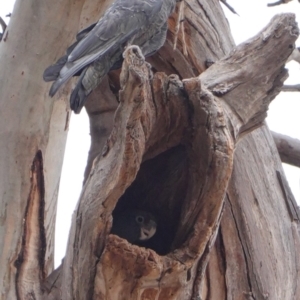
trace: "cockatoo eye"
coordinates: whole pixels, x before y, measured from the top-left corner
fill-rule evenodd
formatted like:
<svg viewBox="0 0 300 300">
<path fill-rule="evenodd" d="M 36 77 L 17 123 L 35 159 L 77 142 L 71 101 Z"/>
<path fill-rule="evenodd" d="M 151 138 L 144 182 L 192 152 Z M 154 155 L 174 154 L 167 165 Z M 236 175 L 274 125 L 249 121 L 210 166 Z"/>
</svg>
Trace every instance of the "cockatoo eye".
<svg viewBox="0 0 300 300">
<path fill-rule="evenodd" d="M 144 223 L 144 217 L 140 216 L 137 216 L 136 219 L 137 223 L 141 224 Z"/>
</svg>

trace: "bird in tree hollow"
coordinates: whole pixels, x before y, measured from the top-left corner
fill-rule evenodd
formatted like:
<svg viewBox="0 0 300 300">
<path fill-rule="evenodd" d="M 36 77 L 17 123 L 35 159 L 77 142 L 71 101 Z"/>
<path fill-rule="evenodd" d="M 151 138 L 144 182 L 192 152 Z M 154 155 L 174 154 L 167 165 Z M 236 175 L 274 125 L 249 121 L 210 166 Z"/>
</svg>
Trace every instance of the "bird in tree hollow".
<svg viewBox="0 0 300 300">
<path fill-rule="evenodd" d="M 151 213 L 144 211 L 133 209 L 129 210 L 126 210 L 120 213 L 116 214 L 113 218 L 113 225 L 111 231 L 112 234 L 115 234 L 127 240 L 131 243 L 136 243 L 146 241 L 153 237 L 156 231 L 157 223 L 155 217 Z"/>
<path fill-rule="evenodd" d="M 167 21 L 175 6 L 177 0 L 116 0 L 107 10 L 97 23 L 91 25 L 77 34 L 75 43 L 68 48 L 65 55 L 58 60 L 55 64 L 48 67 L 44 72 L 43 77 L 45 81 L 54 81 L 48 94 L 52 97 L 63 84 L 73 76 L 79 76 L 77 84 L 70 97 L 70 107 L 75 113 L 79 113 L 85 103 L 87 97 L 91 92 L 100 83 L 102 78 L 111 70 L 120 68 L 123 60 L 122 54 L 126 46 L 131 45 L 138 45 L 141 49 L 145 57 L 152 55 L 164 44 L 166 38 L 167 26 Z"/>
</svg>

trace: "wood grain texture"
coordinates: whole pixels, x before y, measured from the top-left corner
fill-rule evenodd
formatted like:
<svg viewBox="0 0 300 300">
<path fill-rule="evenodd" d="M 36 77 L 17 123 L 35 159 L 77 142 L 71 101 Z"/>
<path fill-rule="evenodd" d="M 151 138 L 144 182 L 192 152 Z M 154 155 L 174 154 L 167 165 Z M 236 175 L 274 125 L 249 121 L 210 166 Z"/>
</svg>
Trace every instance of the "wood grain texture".
<svg viewBox="0 0 300 300">
<path fill-rule="evenodd" d="M 226 83 L 228 79 L 238 83 L 242 73 L 232 71 L 233 61 L 244 56 L 239 65 L 249 66 L 253 57 L 263 57 L 276 42 L 274 32 L 283 32 L 280 36 L 288 36 L 287 40 L 291 43 L 296 39 L 296 26 L 291 15 L 283 15 L 272 21 L 266 29 L 255 38 L 249 41 L 246 48 L 243 44 L 197 77 L 181 81 L 178 76 L 167 76 L 159 72 L 152 75 L 138 48 L 130 48 L 126 51 L 125 58 L 120 77 L 119 105 L 115 113 L 112 131 L 102 149 L 102 154 L 96 157 L 82 194 L 77 212 L 74 216 L 68 250 L 62 273 L 62 282 L 64 299 L 74 298 L 117 299 L 145 299 L 149 298 L 164 299 L 197 299 L 207 278 L 206 267 L 217 235 L 224 203 L 224 197 L 231 174 L 234 148 L 239 139 L 240 135 L 261 125 L 269 103 L 280 89 L 284 75 L 284 59 L 273 68 L 266 66 L 264 75 L 257 67 L 248 72 L 243 72 L 244 90 L 257 88 L 258 92 L 251 97 L 246 93 L 239 92 L 239 85 L 235 86 Z M 128 196 L 126 190 L 139 191 L 138 187 L 130 187 L 135 179 L 141 183 L 141 170 L 148 171 L 140 166 L 151 158 L 153 165 L 157 164 L 154 160 L 168 150 L 174 149 L 180 145 L 185 149 L 182 155 L 188 159 L 182 170 L 187 170 L 188 181 L 184 184 L 186 192 L 181 201 L 179 219 L 175 224 L 176 230 L 168 252 L 161 256 L 149 250 L 131 245 L 113 236 L 107 238 L 111 225 L 111 214 L 114 208 L 118 209 L 118 199 L 122 205 L 142 205 L 139 200 L 130 200 L 135 195 Z M 288 47 L 277 47 L 274 56 L 287 58 L 292 50 Z M 157 203 L 164 204 L 159 194 L 155 199 L 142 202 L 154 211 Z M 239 96 L 239 101 L 249 108 L 238 112 L 234 101 L 237 92 Z M 255 78 L 260 76 L 269 79 L 270 83 L 265 88 L 266 82 L 258 84 Z M 162 222 L 167 216 L 167 210 L 160 211 Z M 246 259 L 243 272 L 249 276 L 249 270 Z M 220 65 L 228 72 L 229 76 L 219 70 Z M 168 184 L 167 179 L 160 189 L 165 190 Z M 224 233 L 220 244 L 225 249 Z M 216 86 L 215 82 L 219 75 L 221 79 Z M 263 60 L 259 62 L 268 64 L 269 60 Z M 248 279 L 251 289 L 255 286 Z M 176 183 L 183 182 L 178 176 Z M 226 276 L 223 270 L 219 277 Z M 265 34 L 270 38 L 262 39 Z M 153 249 L 159 251 L 154 244 Z M 133 264 L 138 259 L 138 265 Z M 220 88 L 228 85 L 227 89 Z M 237 218 L 233 212 L 233 219 Z M 247 54 L 248 49 L 252 55 Z M 170 178 L 174 178 L 174 172 Z"/>
<path fill-rule="evenodd" d="M 247 139 L 242 140 L 238 147 L 237 152 L 247 154 L 247 161 L 236 160 L 232 178 L 227 193 L 226 208 L 234 214 L 234 225 L 238 231 L 236 241 L 244 251 L 237 253 L 230 242 L 224 239 L 224 234 L 226 230 L 226 217 L 223 221 L 222 230 L 225 249 L 228 248 L 241 258 L 246 265 L 247 274 L 238 274 L 241 270 L 231 268 L 230 264 L 236 264 L 236 256 L 231 260 L 226 260 L 228 273 L 226 277 L 230 281 L 232 271 L 235 276 L 244 277 L 243 281 L 239 282 L 239 289 L 231 291 L 233 298 L 238 298 L 242 296 L 241 291 L 255 299 L 296 299 L 299 292 L 299 277 L 292 275 L 297 273 L 298 258 L 297 249 L 291 228 L 297 224 L 290 217 L 283 195 L 282 189 L 276 174 L 276 169 L 283 173 L 281 164 L 270 132 L 265 127 L 256 131 Z M 261 154 L 252 155 L 252 147 L 259 147 Z M 264 155 L 269 146 L 272 146 L 273 155 Z M 243 203 L 238 200 L 241 194 L 244 199 Z M 269 189 L 264 188 L 266 184 L 275 188 Z M 254 175 L 261 174 L 263 180 Z M 242 173 L 242 168 L 248 171 Z M 281 289 L 281 283 L 285 287 Z"/>
<path fill-rule="evenodd" d="M 294 18 L 292 14 L 276 16 L 257 36 L 234 49 L 228 26 L 218 1 L 185 1 L 184 37 L 180 32 L 178 39 L 178 48 L 173 50 L 177 11 L 170 17 L 168 39 L 162 49 L 151 59 L 154 75 L 137 48 L 131 48 L 126 52 L 121 74 L 113 71 L 90 97 L 87 108 L 91 120 L 92 146 L 86 171 L 86 181 L 76 210 L 73 215 L 67 251 L 63 265 L 44 281 L 29 272 L 26 265 L 19 267 L 23 277 L 43 292 L 43 299 L 194 299 L 298 299 L 300 295 L 298 270 L 300 263 L 297 255 L 300 243 L 297 217 L 291 210 L 293 202 L 283 180 L 278 180 L 278 172 L 283 176 L 276 148 L 266 126 L 240 139 L 248 132 L 262 125 L 269 104 L 279 91 L 286 73 L 283 67 L 298 33 Z M 19 80 L 13 89 L 5 89 L 2 96 L 12 100 L 2 105 L 8 113 L 3 119 L 1 161 L 3 173 L 0 182 L 4 191 L 9 193 L 1 203 L 1 233 L 5 246 L 1 254 L 5 268 L 0 269 L 3 280 L 2 296 L 15 299 L 15 275 L 17 270 L 12 265 L 20 253 L 25 212 L 27 203 L 20 195 L 29 196 L 30 182 L 26 165 L 30 166 L 38 148 L 44 153 L 45 187 L 45 229 L 47 244 L 44 270 L 51 270 L 52 238 L 58 177 L 61 158 L 56 151 L 66 135 L 58 130 L 65 127 L 65 101 L 57 101 L 58 105 L 41 104 L 38 95 L 46 95 L 46 87 L 39 84 L 36 76 L 45 68 L 36 63 L 36 57 L 29 46 L 47 29 L 46 8 L 33 2 L 29 10 L 22 10 L 25 20 L 36 12 L 42 25 L 37 27 L 26 44 L 20 44 L 20 53 L 15 57 L 1 44 L 4 62 L 22 75 L 29 74 L 26 81 Z M 58 34 L 67 45 L 77 24 L 81 27 L 96 20 L 110 1 L 89 1 L 59 2 L 54 8 L 71 17 L 51 23 L 48 43 L 38 42 L 35 49 L 43 51 L 46 65 L 62 54 L 60 50 L 48 51 Z M 156 236 L 145 245 L 133 245 L 110 233 L 113 211 L 126 207 L 145 208 L 158 216 L 158 231 Z M 19 298 L 26 298 L 32 286 L 21 286 Z M 31 57 L 25 62 L 37 66 L 35 73 L 24 65 L 23 53 Z M 41 257 L 34 250 L 29 262 L 36 263 Z M 57 10 L 50 11 L 49 18 L 57 19 Z M 29 242 L 23 249 L 36 248 L 36 244 Z M 57 98 L 66 99 L 67 87 Z M 20 36 L 22 21 L 17 35 L 12 35 L 17 46 L 16 36 Z M 13 189 L 10 184 L 6 177 L 15 179 Z M 36 220 L 37 210 L 27 220 Z M 11 87 L 5 76 L 1 83 Z M 188 56 L 183 55 L 184 43 L 187 47 Z M 19 2 L 19 17 L 23 7 Z M 14 235 L 9 229 L 13 222 Z"/>
<path fill-rule="evenodd" d="M 6 38 L 0 42 L 0 62 L 1 66 L 0 79 L 0 108 L 1 112 L 0 125 L 0 241 L 0 283 L 0 299 L 18 299 L 16 292 L 16 281 L 17 269 L 14 265 L 21 250 L 29 195 L 31 187 L 31 166 L 37 152 L 41 151 L 43 158 L 43 173 L 45 185 L 44 206 L 44 218 L 43 223 L 47 243 L 43 259 L 44 271 L 46 275 L 53 270 L 54 240 L 54 232 L 57 196 L 67 133 L 65 129 L 67 113 L 66 91 L 62 93 L 59 101 L 55 101 L 47 96 L 49 87 L 42 79 L 43 70 L 61 54 L 61 47 L 65 48 L 77 30 L 79 14 L 82 4 L 78 1 L 57 1 L 53 3 L 42 1 L 29 0 L 31 1 L 16 1 L 11 19 L 6 31 Z M 27 295 L 31 292 L 32 286 L 39 287 L 40 282 L 36 282 L 37 276 L 30 272 L 24 276 L 31 284 L 23 285 L 22 296 Z M 30 258 L 33 265 L 37 266 L 40 259 L 40 252 L 36 251 L 34 255 Z M 27 240 L 26 249 L 37 248 L 35 238 Z M 35 221 L 38 217 L 36 209 L 30 219 Z M 72 18 L 66 18 L 67 14 L 72 14 Z"/>
</svg>

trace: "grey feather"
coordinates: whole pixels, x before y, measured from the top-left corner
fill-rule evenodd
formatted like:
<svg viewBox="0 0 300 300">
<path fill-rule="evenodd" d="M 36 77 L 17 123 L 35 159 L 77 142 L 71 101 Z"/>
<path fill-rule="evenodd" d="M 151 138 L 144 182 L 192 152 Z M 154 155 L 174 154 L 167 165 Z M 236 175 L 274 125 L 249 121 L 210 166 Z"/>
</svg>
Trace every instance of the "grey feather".
<svg viewBox="0 0 300 300">
<path fill-rule="evenodd" d="M 93 24 L 79 33 L 76 42 L 68 48 L 67 54 L 61 58 L 58 62 L 45 70 L 44 77 L 45 81 L 55 80 L 49 92 L 50 96 L 54 95 L 60 87 L 74 75 L 84 74 L 79 80 L 76 87 L 71 95 L 70 102 L 71 108 L 78 114 L 85 103 L 86 98 L 89 94 L 101 81 L 104 76 L 111 70 L 120 67 L 122 60 L 122 55 L 125 46 L 129 43 L 140 46 L 145 56 L 153 55 L 163 44 L 166 38 L 167 26 L 167 20 L 175 5 L 177 0 L 116 0 L 105 13 L 96 25 Z"/>
<path fill-rule="evenodd" d="M 76 42 L 69 46 L 67 50 L 65 55 L 58 60 L 55 64 L 50 66 L 44 71 L 43 78 L 46 82 L 50 81 L 54 81 L 57 80 L 60 74 L 61 69 L 64 67 L 68 60 L 68 57 L 70 54 L 82 39 L 95 27 L 96 23 L 94 23 L 88 27 L 78 33 L 76 37 Z"/>
</svg>

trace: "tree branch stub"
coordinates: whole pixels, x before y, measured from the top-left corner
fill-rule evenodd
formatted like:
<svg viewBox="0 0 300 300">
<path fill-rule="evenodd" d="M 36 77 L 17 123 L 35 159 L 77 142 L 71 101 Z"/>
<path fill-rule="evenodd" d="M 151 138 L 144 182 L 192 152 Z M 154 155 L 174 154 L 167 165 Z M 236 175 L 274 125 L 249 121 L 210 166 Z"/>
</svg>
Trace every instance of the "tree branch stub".
<svg viewBox="0 0 300 300">
<path fill-rule="evenodd" d="M 226 102 L 234 113 L 231 117 L 235 117 L 234 119 L 233 130 L 240 135 L 253 129 L 264 120 L 269 104 L 275 97 L 279 93 L 284 81 L 287 77 L 287 72 L 284 68 L 285 63 L 293 50 L 295 40 L 297 39 L 299 32 L 294 14 L 283 14 L 276 15 L 264 29 L 254 37 L 238 46 L 229 54 L 214 64 L 205 72 L 200 75 L 200 80 L 213 94 L 218 96 Z M 264 109 L 260 109 L 263 105 Z"/>
<path fill-rule="evenodd" d="M 283 163 L 285 163 L 298 167 L 300 167 L 300 142 L 298 139 L 292 138 L 288 136 L 274 132 L 272 132 L 272 134 L 281 159 Z"/>
</svg>

